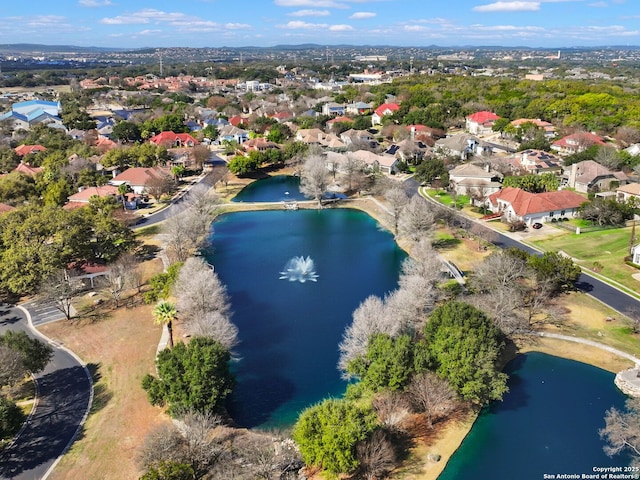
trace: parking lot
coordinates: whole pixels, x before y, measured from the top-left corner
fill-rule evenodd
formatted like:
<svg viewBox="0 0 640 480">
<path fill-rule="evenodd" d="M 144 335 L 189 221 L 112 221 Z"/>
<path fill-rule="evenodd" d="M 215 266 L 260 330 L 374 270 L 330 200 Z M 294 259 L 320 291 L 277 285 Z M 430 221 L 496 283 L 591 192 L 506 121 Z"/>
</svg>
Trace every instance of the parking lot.
<svg viewBox="0 0 640 480">
<path fill-rule="evenodd" d="M 61 320 L 65 318 L 64 314 L 60 310 L 56 308 L 53 302 L 46 300 L 34 300 L 21 304 L 21 306 L 27 309 L 31 316 L 33 325 L 37 327 L 37 326 Z"/>
</svg>

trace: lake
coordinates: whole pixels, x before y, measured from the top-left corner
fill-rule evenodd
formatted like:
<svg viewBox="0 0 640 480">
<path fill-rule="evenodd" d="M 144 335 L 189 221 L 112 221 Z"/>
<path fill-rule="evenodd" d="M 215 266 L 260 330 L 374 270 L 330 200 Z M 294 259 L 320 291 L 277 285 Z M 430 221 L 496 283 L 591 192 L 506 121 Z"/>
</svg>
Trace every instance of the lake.
<svg viewBox="0 0 640 480">
<path fill-rule="evenodd" d="M 235 352 L 238 358 L 233 366 L 238 382 L 228 406 L 233 419 L 242 427 L 291 427 L 302 410 L 328 397 L 340 397 L 346 386 L 337 368 L 339 343 L 353 312 L 366 297 L 373 294 L 380 296 L 396 288 L 401 263 L 406 256 L 397 246 L 391 234 L 379 228 L 378 223 L 365 213 L 349 209 L 241 212 L 224 215 L 214 222 L 211 247 L 205 255 L 227 287 L 231 298 L 234 322 L 239 328 L 240 345 Z M 280 278 L 288 262 L 296 256 L 308 257 L 314 262 L 317 280 L 303 283 Z"/>
</svg>

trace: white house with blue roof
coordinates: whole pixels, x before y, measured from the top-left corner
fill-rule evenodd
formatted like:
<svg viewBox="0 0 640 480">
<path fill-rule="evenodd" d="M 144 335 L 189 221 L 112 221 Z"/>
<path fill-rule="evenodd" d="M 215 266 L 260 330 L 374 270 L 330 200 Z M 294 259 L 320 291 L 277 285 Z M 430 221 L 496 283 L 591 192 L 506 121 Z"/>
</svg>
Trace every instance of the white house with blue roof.
<svg viewBox="0 0 640 480">
<path fill-rule="evenodd" d="M 21 129 L 28 130 L 33 126 L 37 124 L 44 124 L 48 127 L 65 129 L 60 116 L 62 108 L 60 102 L 55 102 L 39 100 L 31 100 L 27 101 L 14 103 L 10 111 L 0 116 L 0 121 L 8 120 L 13 122 L 14 129 Z"/>
</svg>

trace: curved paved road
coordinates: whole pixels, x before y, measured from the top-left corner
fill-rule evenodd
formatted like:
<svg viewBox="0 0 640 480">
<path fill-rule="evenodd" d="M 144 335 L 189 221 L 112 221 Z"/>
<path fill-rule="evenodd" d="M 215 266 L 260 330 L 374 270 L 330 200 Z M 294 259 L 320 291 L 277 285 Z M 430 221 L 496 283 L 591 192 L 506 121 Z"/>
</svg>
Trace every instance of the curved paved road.
<svg viewBox="0 0 640 480">
<path fill-rule="evenodd" d="M 0 480 L 34 480 L 47 478 L 60 457 L 64 454 L 80 431 L 92 401 L 93 387 L 89 372 L 71 352 L 52 344 L 54 352 L 51 362 L 47 365 L 46 369 L 35 377 L 38 395 L 36 408 L 13 444 L 0 453 Z M 21 331 L 48 343 L 52 343 L 30 327 L 24 309 L 2 304 L 0 308 L 0 334 L 8 330 Z"/>
</svg>

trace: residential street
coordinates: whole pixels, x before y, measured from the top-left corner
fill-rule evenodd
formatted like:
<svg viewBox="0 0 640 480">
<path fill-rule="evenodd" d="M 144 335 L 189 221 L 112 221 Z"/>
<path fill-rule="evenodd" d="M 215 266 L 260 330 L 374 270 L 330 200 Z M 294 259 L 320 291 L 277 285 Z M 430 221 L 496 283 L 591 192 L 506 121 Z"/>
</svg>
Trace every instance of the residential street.
<svg viewBox="0 0 640 480">
<path fill-rule="evenodd" d="M 0 480 L 33 480 L 46 478 L 59 457 L 65 452 L 76 435 L 90 406 L 92 391 L 92 383 L 84 367 L 69 352 L 54 346 L 54 355 L 47 368 L 36 377 L 38 394 L 37 408 L 13 444 L 5 449 L 0 455 Z M 19 308 L 2 304 L 0 312 L 0 335 L 8 330 L 23 331 L 31 336 L 45 340 L 30 329 L 24 312 Z"/>
</svg>

